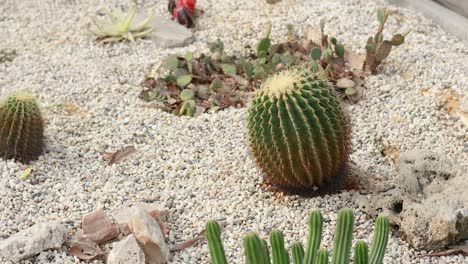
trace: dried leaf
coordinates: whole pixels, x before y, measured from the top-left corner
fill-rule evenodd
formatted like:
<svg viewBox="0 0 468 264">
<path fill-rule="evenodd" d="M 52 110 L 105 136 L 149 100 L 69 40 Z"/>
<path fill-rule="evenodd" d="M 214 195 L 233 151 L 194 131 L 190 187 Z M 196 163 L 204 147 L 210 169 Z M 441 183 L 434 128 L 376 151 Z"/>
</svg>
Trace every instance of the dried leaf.
<svg viewBox="0 0 468 264">
<path fill-rule="evenodd" d="M 175 246 L 171 249 L 171 252 L 182 250 L 187 248 L 193 245 L 198 241 L 204 238 L 205 238 L 205 230 L 204 230 L 194 238 L 181 243 Z"/>
<path fill-rule="evenodd" d="M 22 180 L 28 177 L 31 172 L 32 172 L 32 168 L 27 168 L 21 175 L 19 178 Z"/>
<path fill-rule="evenodd" d="M 354 53 L 350 48 L 346 47 L 345 50 L 344 57 L 346 61 L 348 61 L 350 67 L 357 70 L 363 69 L 362 68 L 365 58 L 365 56 L 363 55 L 359 55 Z"/>
<path fill-rule="evenodd" d="M 69 242 L 70 246 L 68 250 L 68 252 L 72 255 L 76 256 L 81 259 L 86 260 L 90 260 L 96 257 L 104 254 L 104 253 L 100 248 L 98 244 L 90 239 L 84 237 L 82 233 L 82 230 L 78 230 L 75 235 L 75 236 L 71 238 Z"/>
<path fill-rule="evenodd" d="M 118 164 L 126 159 L 132 154 L 136 152 L 136 150 L 134 146 L 127 146 L 122 149 L 113 153 L 105 152 L 102 155 L 104 159 L 105 160 L 109 161 L 108 165 Z"/>
<path fill-rule="evenodd" d="M 309 25 L 308 26 L 304 26 L 306 27 L 302 30 L 305 32 L 305 37 L 310 40 L 314 43 L 319 44 L 321 43 L 321 33 L 320 28 L 316 27 L 313 27 Z"/>
<path fill-rule="evenodd" d="M 435 252 L 425 255 L 427 256 L 445 256 L 458 254 L 462 254 L 466 256 L 468 256 L 468 245 L 464 245 L 460 246 L 453 246 L 446 250 Z"/>
</svg>

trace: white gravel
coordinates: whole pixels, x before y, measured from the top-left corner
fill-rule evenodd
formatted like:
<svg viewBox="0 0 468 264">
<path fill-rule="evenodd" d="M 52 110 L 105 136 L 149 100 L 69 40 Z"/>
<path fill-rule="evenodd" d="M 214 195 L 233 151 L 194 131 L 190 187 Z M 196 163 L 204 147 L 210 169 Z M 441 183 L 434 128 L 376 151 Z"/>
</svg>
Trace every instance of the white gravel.
<svg viewBox="0 0 468 264">
<path fill-rule="evenodd" d="M 261 176 L 250 156 L 245 141 L 245 109 L 233 109 L 192 119 L 179 117 L 150 108 L 137 98 L 140 83 L 149 63 L 159 63 L 166 55 L 187 50 L 198 52 L 207 52 L 207 42 L 221 38 L 229 51 L 242 51 L 245 44 L 255 44 L 262 34 L 266 23 L 272 20 L 275 41 L 284 39 L 288 22 L 298 28 L 306 24 L 318 24 L 320 18 L 325 18 L 327 31 L 332 32 L 343 42 L 362 52 L 366 38 L 376 31 L 375 9 L 386 4 L 381 1 L 356 0 L 304 1 L 291 5 L 285 0 L 270 11 L 261 0 L 199 0 L 198 5 L 204 12 L 198 20 L 196 31 L 198 41 L 186 48 L 162 49 L 148 39 L 134 44 L 122 43 L 104 47 L 97 45 L 86 27 L 87 16 L 104 5 L 90 0 L 2 0 L 0 7 L 0 48 L 16 48 L 19 55 L 12 61 L 0 65 L 0 95 L 18 89 L 28 89 L 40 98 L 46 120 L 46 154 L 30 165 L 35 169 L 26 181 L 18 178 L 27 166 L 11 161 L 0 161 L 0 239 L 36 223 L 52 220 L 61 220 L 72 230 L 78 227 L 83 214 L 99 208 L 109 211 L 141 201 L 157 201 L 169 209 L 168 224 L 171 230 L 169 244 L 173 245 L 198 234 L 208 219 L 215 218 L 224 223 L 223 238 L 230 263 L 243 263 L 242 238 L 251 229 L 264 237 L 274 227 L 284 231 L 288 245 L 296 240 L 306 241 L 308 211 L 315 208 L 321 209 L 326 219 L 324 246 L 331 246 L 337 209 L 346 206 L 354 208 L 357 216 L 355 238 L 369 240 L 374 222 L 357 209 L 356 199 L 361 195 L 354 191 L 316 198 L 278 197 L 259 188 Z M 381 153 L 388 147 L 401 151 L 417 148 L 427 148 L 447 155 L 468 168 L 467 130 L 457 118 L 447 113 L 436 100 L 435 94 L 451 88 L 460 95 L 468 93 L 468 45 L 448 34 L 416 12 L 401 8 L 401 24 L 390 20 L 387 33 L 412 28 L 406 43 L 391 53 L 381 74 L 367 78 L 365 98 L 349 108 L 353 123 L 352 175 L 371 178 L 378 188 L 389 186 L 397 174 L 392 160 Z M 397 236 L 392 235 L 384 263 L 468 263 L 468 258 L 461 255 L 437 258 L 424 257 L 425 252 L 416 252 Z M 176 254 L 171 263 L 209 263 L 207 244 L 203 242 Z M 123 163 L 109 167 L 100 155 L 105 151 L 114 151 L 133 143 L 139 152 Z M 46 252 L 24 263 L 81 263 L 78 259 L 66 254 L 66 247 L 58 251 Z M 140 1 L 146 7 L 156 7 L 158 14 L 166 14 L 166 1 Z M 79 107 L 78 112 L 68 114 L 62 105 L 69 102 Z M 112 0 L 105 3 L 126 6 L 127 1 Z"/>
</svg>

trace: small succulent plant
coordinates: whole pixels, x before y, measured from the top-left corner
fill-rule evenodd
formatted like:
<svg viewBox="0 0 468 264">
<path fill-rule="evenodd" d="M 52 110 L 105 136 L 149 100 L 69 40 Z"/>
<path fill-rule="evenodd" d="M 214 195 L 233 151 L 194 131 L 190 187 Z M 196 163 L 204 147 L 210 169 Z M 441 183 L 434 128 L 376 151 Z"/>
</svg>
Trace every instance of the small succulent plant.
<svg viewBox="0 0 468 264">
<path fill-rule="evenodd" d="M 136 5 L 134 1 L 130 0 L 128 13 L 125 16 L 122 11 L 115 9 L 107 11 L 106 18 L 105 20 L 93 17 L 91 19 L 97 30 L 90 29 L 98 38 L 102 42 L 111 42 L 124 40 L 128 40 L 134 42 L 136 38 L 142 38 L 148 35 L 153 29 L 152 27 L 147 27 L 153 18 L 153 13 L 141 22 L 135 22 L 134 19 L 136 12 Z"/>
<path fill-rule="evenodd" d="M 269 252 L 267 241 L 259 238 L 255 233 L 251 233 L 245 236 L 244 241 L 244 252 L 247 264 L 287 264 L 291 263 L 291 259 L 293 264 L 325 264 L 329 263 L 329 255 L 327 249 L 320 249 L 323 227 L 323 215 L 318 211 L 311 211 L 309 219 L 309 234 L 306 251 L 300 242 L 293 243 L 291 250 L 291 258 L 285 246 L 284 237 L 281 231 L 277 230 L 271 230 L 270 235 L 271 255 Z M 382 264 L 386 248 L 388 243 L 389 229 L 389 222 L 387 218 L 382 216 L 377 218 L 375 232 L 372 240 L 370 253 L 368 249 L 367 243 L 361 240 L 357 241 L 354 248 L 354 263 L 359 264 Z M 350 260 L 354 219 L 353 213 L 350 209 L 344 208 L 339 211 L 331 261 L 332 264 L 349 264 Z M 221 238 L 221 233 L 219 225 L 216 221 L 211 220 L 206 223 L 206 236 L 212 261 L 213 264 L 228 264 Z"/>
<path fill-rule="evenodd" d="M 8 159 L 12 158 L 27 163 L 37 158 L 42 153 L 43 145 L 43 121 L 39 107 L 35 99 L 29 93 L 23 92 L 16 92 L 9 95 L 0 105 L 0 156 Z"/>
<path fill-rule="evenodd" d="M 251 150 L 253 155 L 261 169 L 265 174 L 267 182 L 278 188 L 287 192 L 310 195 L 317 193 L 333 191 L 339 187 L 345 177 L 350 146 L 350 129 L 348 119 L 342 108 L 333 87 L 326 81 L 325 77 L 302 68 L 296 68 L 279 72 L 265 80 L 252 100 L 248 116 L 248 132 Z"/>
<path fill-rule="evenodd" d="M 402 34 L 399 33 L 394 35 L 390 40 L 384 40 L 383 33 L 384 27 L 388 19 L 394 12 L 389 11 L 385 9 L 379 9 L 377 12 L 377 16 L 379 23 L 379 27 L 377 32 L 374 37 L 369 37 L 366 43 L 365 50 L 366 48 L 366 58 L 363 66 L 363 70 L 368 69 L 373 74 L 377 73 L 377 68 L 390 53 L 393 47 L 399 46 L 403 44 L 407 35 L 408 35 L 410 31 Z"/>
</svg>

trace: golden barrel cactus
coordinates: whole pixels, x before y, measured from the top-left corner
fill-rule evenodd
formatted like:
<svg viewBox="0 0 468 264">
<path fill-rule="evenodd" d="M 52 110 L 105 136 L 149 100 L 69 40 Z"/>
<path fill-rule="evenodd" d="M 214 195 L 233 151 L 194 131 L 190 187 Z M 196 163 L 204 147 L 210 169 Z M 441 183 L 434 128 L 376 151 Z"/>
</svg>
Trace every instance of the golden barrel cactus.
<svg viewBox="0 0 468 264">
<path fill-rule="evenodd" d="M 264 173 L 268 182 L 282 190 L 293 193 L 311 194 L 332 191 L 339 187 L 345 177 L 350 147 L 350 128 L 347 116 L 344 112 L 332 86 L 320 75 L 305 69 L 296 68 L 279 72 L 265 80 L 255 95 L 249 108 L 248 123 L 249 141 L 253 155 L 261 169 Z"/>
</svg>

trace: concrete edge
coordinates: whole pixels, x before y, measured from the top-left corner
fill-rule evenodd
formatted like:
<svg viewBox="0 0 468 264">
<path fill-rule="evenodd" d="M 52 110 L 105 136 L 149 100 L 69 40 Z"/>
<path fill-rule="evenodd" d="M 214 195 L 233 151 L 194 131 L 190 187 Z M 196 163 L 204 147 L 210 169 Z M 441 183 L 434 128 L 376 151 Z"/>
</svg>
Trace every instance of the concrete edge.
<svg viewBox="0 0 468 264">
<path fill-rule="evenodd" d="M 421 12 L 427 17 L 431 19 L 438 24 L 447 32 L 465 41 L 468 41 L 468 19 L 457 13 L 448 9 L 445 7 L 431 0 L 387 0 L 392 4 L 394 4 L 398 6 L 409 7 Z"/>
</svg>

